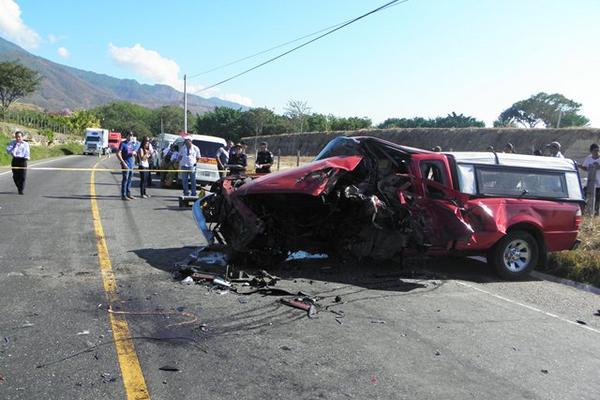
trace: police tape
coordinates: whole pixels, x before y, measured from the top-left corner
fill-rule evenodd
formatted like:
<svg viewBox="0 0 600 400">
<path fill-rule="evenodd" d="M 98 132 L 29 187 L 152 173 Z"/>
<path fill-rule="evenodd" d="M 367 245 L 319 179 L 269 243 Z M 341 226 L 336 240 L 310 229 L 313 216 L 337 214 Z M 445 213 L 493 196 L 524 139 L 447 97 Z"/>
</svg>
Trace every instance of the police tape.
<svg viewBox="0 0 600 400">
<path fill-rule="evenodd" d="M 222 170 L 214 169 L 195 168 L 193 169 L 145 169 L 133 168 L 129 169 L 115 168 L 78 168 L 56 167 L 22 167 L 0 166 L 0 170 L 6 170 L 10 169 L 17 170 L 29 170 L 52 171 L 67 171 L 90 172 L 126 172 L 130 171 L 145 172 L 163 172 L 167 173 L 192 172 L 228 172 L 229 169 Z"/>
</svg>

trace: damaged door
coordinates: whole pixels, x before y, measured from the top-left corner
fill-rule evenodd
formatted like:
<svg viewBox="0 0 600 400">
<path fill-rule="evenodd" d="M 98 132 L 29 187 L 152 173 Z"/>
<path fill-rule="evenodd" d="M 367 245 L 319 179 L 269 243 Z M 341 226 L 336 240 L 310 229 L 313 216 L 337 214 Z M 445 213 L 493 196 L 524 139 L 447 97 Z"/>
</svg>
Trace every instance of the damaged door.
<svg viewBox="0 0 600 400">
<path fill-rule="evenodd" d="M 411 165 L 416 177 L 416 191 L 418 196 L 416 206 L 423 216 L 424 230 L 427 239 L 432 247 L 448 249 L 457 241 L 468 241 L 473 233 L 473 229 L 465 220 L 462 213 L 463 207 L 469 196 L 454 189 L 447 156 L 440 154 L 417 154 L 412 157 Z"/>
</svg>

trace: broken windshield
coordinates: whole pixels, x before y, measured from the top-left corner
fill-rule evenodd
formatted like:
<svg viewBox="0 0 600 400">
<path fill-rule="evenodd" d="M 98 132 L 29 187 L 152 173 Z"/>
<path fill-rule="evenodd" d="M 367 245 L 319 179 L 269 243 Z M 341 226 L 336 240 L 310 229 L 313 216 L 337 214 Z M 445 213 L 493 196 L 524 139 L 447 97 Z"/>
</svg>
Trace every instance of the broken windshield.
<svg viewBox="0 0 600 400">
<path fill-rule="evenodd" d="M 321 160 L 338 156 L 342 156 L 362 155 L 360 148 L 360 143 L 356 139 L 347 137 L 338 137 L 328 143 L 324 149 L 316 156 L 315 160 Z"/>
</svg>

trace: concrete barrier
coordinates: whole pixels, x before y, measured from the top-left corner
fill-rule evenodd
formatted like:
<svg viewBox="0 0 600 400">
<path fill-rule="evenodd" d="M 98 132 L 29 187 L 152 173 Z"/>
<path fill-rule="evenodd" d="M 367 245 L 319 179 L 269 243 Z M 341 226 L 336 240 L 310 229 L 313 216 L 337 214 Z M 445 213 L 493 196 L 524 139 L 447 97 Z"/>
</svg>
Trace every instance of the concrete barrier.
<svg viewBox="0 0 600 400">
<path fill-rule="evenodd" d="M 305 133 L 300 134 L 294 133 L 278 135 L 261 136 L 257 138 L 257 142 L 267 141 L 270 149 L 276 156 L 279 150 L 282 156 L 296 155 L 299 149 L 302 156 L 314 156 L 331 140 L 338 136 L 361 136 L 366 135 L 378 137 L 395 143 L 427 149 L 440 145 L 444 151 L 485 151 L 491 145 L 498 151 L 502 151 L 507 142 L 513 143 L 516 153 L 531 154 L 536 149 L 544 150 L 544 146 L 553 141 L 558 141 L 562 146 L 562 151 L 565 156 L 580 161 L 589 154 L 588 148 L 591 143 L 600 143 L 600 129 L 590 128 L 536 129 L 496 128 L 410 128 L 402 129 L 370 129 L 366 130 Z M 254 154 L 255 137 L 247 137 L 242 139 L 249 145 L 248 154 Z"/>
</svg>

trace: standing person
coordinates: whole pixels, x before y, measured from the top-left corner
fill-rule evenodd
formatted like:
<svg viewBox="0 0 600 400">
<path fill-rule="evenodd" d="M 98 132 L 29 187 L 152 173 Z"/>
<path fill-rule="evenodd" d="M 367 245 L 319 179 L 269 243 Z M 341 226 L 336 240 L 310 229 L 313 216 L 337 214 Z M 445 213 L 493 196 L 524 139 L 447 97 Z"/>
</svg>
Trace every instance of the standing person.
<svg viewBox="0 0 600 400">
<path fill-rule="evenodd" d="M 20 131 L 16 131 L 14 135 L 16 140 L 11 141 L 6 148 L 7 153 L 11 155 L 12 159 L 11 164 L 12 168 L 13 180 L 17 188 L 19 195 L 23 195 L 25 186 L 26 174 L 27 160 L 30 160 L 30 151 L 29 144 L 23 140 L 23 133 Z"/>
<path fill-rule="evenodd" d="M 146 193 L 146 189 L 149 185 L 150 177 L 150 172 L 148 171 L 150 166 L 150 162 L 154 152 L 153 147 L 148 137 L 144 137 L 141 143 L 138 153 L 139 164 L 140 178 L 140 198 L 149 198 L 150 196 Z"/>
<path fill-rule="evenodd" d="M 192 143 L 192 138 L 188 135 L 184 140 L 184 146 L 180 149 L 178 159 L 179 157 L 179 169 L 186 171 L 180 173 L 183 189 L 183 195 L 188 197 L 190 189 L 189 187 L 191 183 L 191 196 L 196 196 L 196 165 L 202 156 L 198 147 Z"/>
<path fill-rule="evenodd" d="M 242 173 L 246 171 L 247 163 L 247 157 L 243 150 L 243 145 L 239 143 L 233 146 L 230 152 L 229 161 L 229 175 L 238 174 Z"/>
<path fill-rule="evenodd" d="M 135 199 L 131 194 L 130 190 L 137 147 L 136 143 L 133 139 L 133 133 L 129 131 L 126 135 L 126 139 L 122 142 L 117 153 L 117 157 L 120 163 L 122 171 L 121 194 L 122 200 L 127 201 Z"/>
<path fill-rule="evenodd" d="M 588 171 L 594 164 L 596 165 L 595 184 L 595 215 L 598 215 L 600 208 L 600 148 L 598 144 L 594 143 L 589 147 L 590 154 L 585 158 L 580 166 L 584 171 Z M 583 189 L 587 198 L 589 195 L 587 187 Z M 588 188 L 590 184 L 588 181 Z"/>
<path fill-rule="evenodd" d="M 271 172 L 271 167 L 273 163 L 273 154 L 267 149 L 268 145 L 267 142 L 260 142 L 260 149 L 257 154 L 255 169 L 255 172 L 258 173 L 266 174 Z"/>
<path fill-rule="evenodd" d="M 549 149 L 550 155 L 551 157 L 560 158 L 564 158 L 564 157 L 560 150 L 561 150 L 561 145 L 559 142 L 555 141 L 548 144 L 545 147 Z"/>
<path fill-rule="evenodd" d="M 229 162 L 229 156 L 232 146 L 233 148 L 233 143 L 231 140 L 227 140 L 226 145 L 227 146 L 221 147 L 217 150 L 216 157 L 218 165 L 220 177 L 223 178 L 226 174 L 226 166 Z"/>
</svg>

